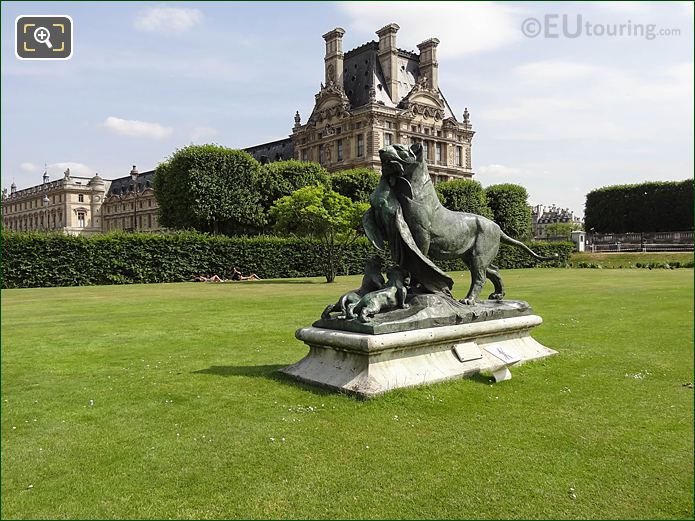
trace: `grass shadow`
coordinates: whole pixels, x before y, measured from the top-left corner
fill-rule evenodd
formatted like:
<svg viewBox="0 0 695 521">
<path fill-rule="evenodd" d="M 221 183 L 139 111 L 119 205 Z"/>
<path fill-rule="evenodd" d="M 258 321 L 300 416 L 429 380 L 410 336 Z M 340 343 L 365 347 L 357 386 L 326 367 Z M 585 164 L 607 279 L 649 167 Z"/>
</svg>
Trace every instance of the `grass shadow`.
<svg viewBox="0 0 695 521">
<path fill-rule="evenodd" d="M 255 378 L 263 378 L 273 381 L 298 387 L 319 396 L 334 395 L 343 394 L 330 389 L 312 385 L 298 380 L 289 375 L 279 372 L 279 370 L 288 365 L 268 364 L 267 365 L 249 366 L 212 366 L 206 369 L 192 371 L 192 374 L 207 374 L 226 377 L 233 376 L 243 376 Z"/>
<path fill-rule="evenodd" d="M 490 375 L 485 375 L 479 372 L 472 375 L 468 376 L 462 379 L 473 381 L 474 382 L 488 385 L 495 382 L 494 378 Z"/>
<path fill-rule="evenodd" d="M 232 281 L 231 283 L 241 282 L 256 285 L 266 285 L 270 284 L 289 285 L 309 285 L 328 284 L 324 281 L 317 281 L 302 279 L 262 279 L 264 280 L 252 281 Z"/>
</svg>

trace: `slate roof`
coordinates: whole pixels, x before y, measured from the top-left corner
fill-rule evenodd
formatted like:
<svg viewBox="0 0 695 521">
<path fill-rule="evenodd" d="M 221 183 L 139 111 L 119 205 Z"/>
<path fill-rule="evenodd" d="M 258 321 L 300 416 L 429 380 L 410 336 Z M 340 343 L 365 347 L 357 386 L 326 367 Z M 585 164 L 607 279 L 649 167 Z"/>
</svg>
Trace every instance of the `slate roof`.
<svg viewBox="0 0 695 521">
<path fill-rule="evenodd" d="M 351 104 L 351 108 L 357 108 L 368 103 L 370 86 L 375 89 L 377 102 L 381 102 L 386 106 L 395 107 L 410 91 L 417 81 L 419 74 L 419 59 L 417 54 L 398 49 L 398 76 L 399 88 L 395 96 L 390 95 L 378 57 L 378 42 L 372 41 L 346 52 L 344 56 L 343 85 Z"/>
<path fill-rule="evenodd" d="M 123 195 L 133 190 L 133 181 L 130 175 L 120 178 L 114 179 L 111 183 L 107 196 L 108 197 L 112 195 Z M 152 188 L 152 181 L 155 173 L 154 169 L 146 172 L 141 172 L 138 177 L 138 191 L 141 192 L 148 188 Z"/>
<path fill-rule="evenodd" d="M 246 148 L 244 150 L 260 162 L 265 163 L 293 159 L 294 155 L 294 150 L 291 138 L 285 138 L 285 139 L 274 141 Z"/>
</svg>

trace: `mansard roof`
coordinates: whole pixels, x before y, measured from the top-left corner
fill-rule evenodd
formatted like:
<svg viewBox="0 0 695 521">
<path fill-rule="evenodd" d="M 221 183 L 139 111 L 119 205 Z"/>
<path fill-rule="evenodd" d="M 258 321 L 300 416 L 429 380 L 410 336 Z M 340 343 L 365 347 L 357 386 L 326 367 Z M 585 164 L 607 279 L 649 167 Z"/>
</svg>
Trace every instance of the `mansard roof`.
<svg viewBox="0 0 695 521">
<path fill-rule="evenodd" d="M 291 138 L 283 139 L 254 146 L 243 149 L 258 161 L 262 163 L 293 159 L 294 155 L 294 150 Z"/>
<path fill-rule="evenodd" d="M 133 185 L 133 181 L 130 175 L 124 177 L 115 179 L 112 181 L 106 196 L 107 197 L 114 195 L 122 196 L 132 191 Z M 153 178 L 155 174 L 155 170 L 148 171 L 139 173 L 138 180 L 138 191 L 141 192 L 152 186 Z"/>
<path fill-rule="evenodd" d="M 398 49 L 398 90 L 394 100 L 389 95 L 384 75 L 378 56 L 378 43 L 374 40 L 344 53 L 343 88 L 349 99 L 351 109 L 355 109 L 370 103 L 370 91 L 373 90 L 376 102 L 388 107 L 397 107 L 400 102 L 409 95 L 419 80 L 419 55 L 414 52 Z M 456 117 L 444 98 L 445 118 Z"/>
</svg>

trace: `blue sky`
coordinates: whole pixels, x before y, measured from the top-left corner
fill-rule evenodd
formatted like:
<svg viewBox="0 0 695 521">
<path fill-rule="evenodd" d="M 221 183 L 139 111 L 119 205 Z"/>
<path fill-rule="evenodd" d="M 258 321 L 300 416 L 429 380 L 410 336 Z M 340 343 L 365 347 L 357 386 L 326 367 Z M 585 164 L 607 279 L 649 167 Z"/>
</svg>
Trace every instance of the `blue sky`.
<svg viewBox="0 0 695 521">
<path fill-rule="evenodd" d="M 1 9 L 2 186 L 7 188 L 14 178 L 19 188 L 39 184 L 45 161 L 53 180 L 69 165 L 75 175 L 124 176 L 135 163 L 141 170 L 152 169 L 178 147 L 191 143 L 213 142 L 240 148 L 288 136 L 296 109 L 307 118 L 323 77 L 324 43 L 320 35 L 337 26 L 345 28 L 344 51 L 376 38 L 375 31 L 390 21 L 399 23 L 398 46 L 410 50 L 429 36 L 439 37 L 440 86 L 459 119 L 467 106 L 476 132 L 472 155 L 475 178 L 485 186 L 509 181 L 527 186 L 532 204 L 556 204 L 582 213 L 586 192 L 603 185 L 654 180 L 675 180 L 693 177 L 693 2 L 655 3 L 458 3 L 454 2 L 348 3 L 119 2 L 115 3 L 3 2 Z M 68 61 L 23 62 L 14 57 L 14 20 L 20 14 L 69 14 L 74 20 L 74 56 Z M 521 26 L 528 17 L 539 21 L 542 29 L 557 37 L 525 37 Z M 679 33 L 649 38 L 633 34 L 651 23 L 656 33 L 663 30 Z M 623 36 L 595 35 L 604 31 L 623 30 Z M 577 19 L 581 16 L 582 33 L 574 38 Z M 569 35 L 562 34 L 563 15 L 567 20 Z"/>
</svg>

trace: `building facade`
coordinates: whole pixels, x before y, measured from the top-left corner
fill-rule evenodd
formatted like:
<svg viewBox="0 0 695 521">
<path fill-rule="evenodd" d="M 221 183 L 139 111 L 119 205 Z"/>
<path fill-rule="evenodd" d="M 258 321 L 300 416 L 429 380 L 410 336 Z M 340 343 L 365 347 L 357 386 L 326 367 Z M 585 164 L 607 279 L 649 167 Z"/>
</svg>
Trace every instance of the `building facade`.
<svg viewBox="0 0 695 521">
<path fill-rule="evenodd" d="M 47 172 L 44 172 L 42 184 L 18 191 L 13 181 L 9 195 L 4 188 L 2 196 L 3 224 L 6 229 L 17 231 L 62 231 L 66 233 L 82 235 L 91 235 L 102 232 L 102 205 L 110 182 L 103 179 L 97 174 L 90 178 L 72 176 L 67 168 L 62 179 L 50 181 Z"/>
<path fill-rule="evenodd" d="M 28 231 L 61 232 L 69 234 L 86 236 L 118 230 L 159 231 L 156 202 L 151 185 L 154 170 L 137 175 L 137 194 L 132 176 L 107 181 L 96 174 L 92 178 L 72 176 L 67 168 L 62 179 L 50 181 L 46 171 L 43 176 L 43 182 L 39 185 L 18 191 L 13 181 L 9 194 L 5 188 L 2 194 L 2 216 L 5 229 L 16 231 Z M 133 166 L 131 173 L 138 170 Z"/>
<path fill-rule="evenodd" d="M 542 240 L 552 238 L 548 233 L 547 226 L 555 224 L 572 224 L 579 228 L 583 225 L 582 219 L 576 216 L 567 208 L 561 208 L 554 205 L 551 206 L 537 205 L 531 207 L 532 227 L 532 232 L 535 239 Z"/>
<path fill-rule="evenodd" d="M 152 183 L 155 172 L 154 170 L 139 173 L 134 165 L 129 176 L 116 179 L 112 181 L 106 195 L 103 207 L 103 232 L 110 232 L 119 230 L 124 231 L 137 231 L 141 232 L 158 231 L 162 229 L 159 225 L 157 210 L 158 206 L 153 190 Z M 133 181 L 133 173 L 138 181 Z"/>
<path fill-rule="evenodd" d="M 432 181 L 472 177 L 471 144 L 474 133 L 467 108 L 463 113 L 461 120 L 457 119 L 439 87 L 437 52 L 439 39 L 431 38 L 418 45 L 419 54 L 398 49 L 396 36 L 400 26 L 392 23 L 377 31 L 379 41 L 369 42 L 346 53 L 342 51 L 343 28 L 337 28 L 323 35 L 326 44 L 324 81 L 315 97 L 314 107 L 306 122 L 302 124 L 300 113 L 295 113 L 295 122 L 290 138 L 245 149 L 260 161 L 265 162 L 291 158 L 319 163 L 330 172 L 363 167 L 380 170 L 379 150 L 387 145 L 422 143 Z"/>
</svg>

